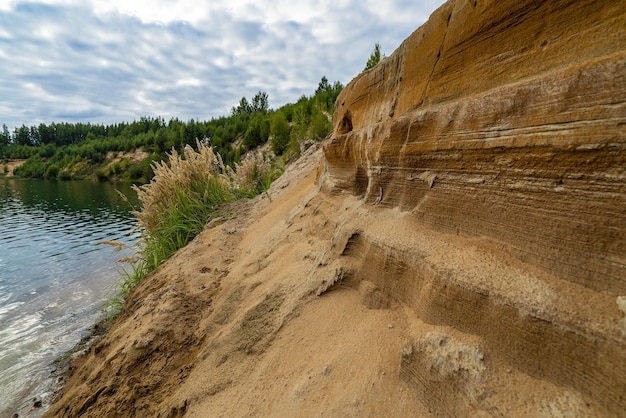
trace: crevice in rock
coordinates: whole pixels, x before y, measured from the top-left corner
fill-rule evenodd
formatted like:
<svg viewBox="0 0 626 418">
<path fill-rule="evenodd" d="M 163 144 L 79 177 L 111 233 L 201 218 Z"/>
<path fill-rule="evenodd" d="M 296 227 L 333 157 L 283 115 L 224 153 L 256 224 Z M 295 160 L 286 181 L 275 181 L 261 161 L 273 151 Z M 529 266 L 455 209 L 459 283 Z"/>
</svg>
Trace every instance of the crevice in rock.
<svg viewBox="0 0 626 418">
<path fill-rule="evenodd" d="M 352 116 L 350 110 L 348 109 L 343 115 L 337 128 L 337 135 L 341 135 L 346 134 L 352 131 L 353 129 Z"/>
<path fill-rule="evenodd" d="M 431 82 L 434 74 L 444 50 L 446 39 L 448 33 L 448 29 L 453 12 L 451 11 L 446 20 L 446 26 L 444 30 L 443 36 L 437 54 L 436 58 L 432 66 L 431 72 L 427 78 L 426 85 L 424 89 L 422 98 L 418 101 L 417 107 L 423 105 L 426 101 L 430 87 Z"/>
</svg>

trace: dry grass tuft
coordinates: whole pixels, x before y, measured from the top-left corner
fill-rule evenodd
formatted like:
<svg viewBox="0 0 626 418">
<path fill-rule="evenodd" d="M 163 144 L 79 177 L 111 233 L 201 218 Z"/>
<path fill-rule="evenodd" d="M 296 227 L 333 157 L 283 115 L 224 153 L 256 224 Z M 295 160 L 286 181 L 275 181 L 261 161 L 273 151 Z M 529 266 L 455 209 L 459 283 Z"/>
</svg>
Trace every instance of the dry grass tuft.
<svg viewBox="0 0 626 418">
<path fill-rule="evenodd" d="M 149 184 L 132 187 L 137 193 L 142 208 L 132 211 L 138 220 L 138 227 L 141 231 L 141 236 L 138 246 L 137 262 L 131 263 L 131 271 L 124 271 L 122 279 L 118 283 L 120 291 L 119 295 L 112 297 L 108 306 L 117 311 L 122 307 L 125 296 L 143 277 L 154 270 L 180 248 L 184 246 L 199 233 L 210 219 L 220 215 L 219 206 L 242 197 L 250 197 L 262 192 L 267 192 L 272 181 L 282 174 L 282 167 L 276 168 L 270 155 L 259 152 L 252 153 L 233 169 L 225 165 L 219 155 L 205 142 L 197 141 L 197 151 L 187 145 L 182 156 L 174 150 L 170 153 L 168 162 L 154 162 L 152 165 L 154 176 Z"/>
<path fill-rule="evenodd" d="M 179 208 L 182 200 L 190 200 L 201 203 L 210 209 L 234 199 L 235 195 L 232 188 L 231 170 L 227 169 L 219 155 L 214 153 L 211 147 L 202 142 L 197 141 L 198 151 L 189 146 L 185 147 L 183 159 L 174 149 L 169 156 L 169 164 L 162 162 L 154 162 L 152 166 L 154 177 L 150 183 L 142 186 L 133 186 L 142 205 L 141 211 L 134 211 L 134 215 L 138 218 L 140 227 L 145 229 L 148 234 L 155 234 L 167 223 L 167 219 L 172 210 Z"/>
</svg>

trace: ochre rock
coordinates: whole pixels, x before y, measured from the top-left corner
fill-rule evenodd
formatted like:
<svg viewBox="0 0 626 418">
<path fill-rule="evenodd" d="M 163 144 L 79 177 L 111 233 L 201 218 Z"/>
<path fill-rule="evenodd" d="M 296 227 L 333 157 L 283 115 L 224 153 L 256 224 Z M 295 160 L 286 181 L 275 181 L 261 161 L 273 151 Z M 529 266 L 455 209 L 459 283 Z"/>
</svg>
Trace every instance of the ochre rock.
<svg viewBox="0 0 626 418">
<path fill-rule="evenodd" d="M 612 295 L 626 294 L 626 65 L 626 3 L 619 1 L 451 1 L 443 5 L 386 60 L 353 80 L 338 98 L 333 139 L 324 146 L 328 170 L 327 189 L 346 190 L 383 207 L 399 207 L 438 230 L 490 240 L 519 259 L 577 284 Z"/>
<path fill-rule="evenodd" d="M 410 250 L 366 231 L 352 237 L 357 281 L 371 283 L 390 300 L 400 301 L 428 323 L 445 325 L 479 337 L 490 353 L 530 375 L 586 394 L 611 417 L 626 411 L 626 326 L 618 327 L 620 296 L 626 295 L 626 1 L 574 1 L 462 0 L 446 2 L 388 58 L 351 81 L 337 99 L 333 137 L 324 145 L 325 172 L 321 179 L 325 192 L 356 195 L 371 207 L 394 208 L 431 230 L 484 249 L 527 272 L 526 276 L 542 275 L 534 291 L 524 285 L 528 278 L 492 276 L 491 265 L 478 257 L 463 262 L 483 266 L 483 273 L 453 269 L 443 261 L 429 260 L 434 254 L 415 250 L 426 237 L 420 230 L 397 232 L 407 240 L 414 240 Z M 443 376 L 424 371 L 425 364 L 403 361 L 403 375 L 424 393 L 423 400 L 431 409 L 445 415 L 465 414 L 468 403 L 460 407 L 454 395 L 433 396 Z M 611 330 L 599 326 L 603 315 L 613 315 Z M 458 255 L 446 247 L 448 261 Z M 549 283 L 553 294 L 539 289 Z M 468 392 L 469 404 L 480 405 Z"/>
</svg>

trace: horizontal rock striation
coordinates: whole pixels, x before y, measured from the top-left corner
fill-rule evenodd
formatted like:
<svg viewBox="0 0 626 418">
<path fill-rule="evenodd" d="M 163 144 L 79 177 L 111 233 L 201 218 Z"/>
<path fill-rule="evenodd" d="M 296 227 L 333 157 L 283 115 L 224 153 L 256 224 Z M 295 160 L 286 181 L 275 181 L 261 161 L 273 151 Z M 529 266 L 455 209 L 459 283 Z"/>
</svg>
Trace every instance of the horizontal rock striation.
<svg viewBox="0 0 626 418">
<path fill-rule="evenodd" d="M 604 1 L 450 1 L 433 14 L 429 22 L 410 36 L 388 59 L 351 81 L 337 101 L 333 139 L 324 146 L 328 172 L 325 185 L 332 190 L 345 190 L 364 197 L 369 203 L 401 208 L 438 230 L 488 239 L 523 261 L 578 284 L 615 296 L 626 293 L 626 93 L 626 10 L 622 2 Z"/>
<path fill-rule="evenodd" d="M 461 333 L 460 337 L 421 335 L 403 355 L 401 373 L 422 395 L 422 400 L 436 415 L 460 416 L 472 408 L 500 415 L 494 396 L 497 363 L 580 394 L 596 409 L 570 409 L 574 415 L 619 415 L 626 407 L 626 327 L 621 325 L 620 296 L 626 294 L 626 29 L 626 9 L 621 1 L 450 1 L 442 6 L 389 57 L 348 84 L 337 100 L 333 137 L 324 145 L 325 169 L 320 181 L 326 193 L 355 195 L 374 211 L 396 209 L 416 223 L 394 232 L 395 240 L 364 225 L 349 233 L 341 257 L 366 306 L 384 309 L 399 303 L 428 324 L 448 327 Z M 445 374 L 441 364 L 426 361 L 431 343 L 464 347 L 464 339 L 476 341 L 492 364 L 477 377 L 467 368 Z M 441 393 L 442 383 L 459 394 Z M 527 414 L 519 404 L 514 413 Z M 472 363 L 484 366 L 481 356 Z M 448 353 L 438 360 L 450 361 Z"/>
</svg>

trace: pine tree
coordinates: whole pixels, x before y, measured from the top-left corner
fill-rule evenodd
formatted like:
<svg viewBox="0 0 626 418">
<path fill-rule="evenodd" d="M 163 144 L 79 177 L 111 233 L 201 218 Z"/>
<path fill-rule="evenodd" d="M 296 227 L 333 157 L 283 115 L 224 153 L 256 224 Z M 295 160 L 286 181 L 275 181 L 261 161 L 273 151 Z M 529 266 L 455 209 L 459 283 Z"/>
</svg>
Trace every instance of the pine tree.
<svg viewBox="0 0 626 418">
<path fill-rule="evenodd" d="M 378 64 L 381 60 L 385 58 L 385 56 L 381 54 L 381 48 L 380 43 L 376 42 L 374 49 L 367 62 L 364 71 L 372 68 Z"/>
</svg>

